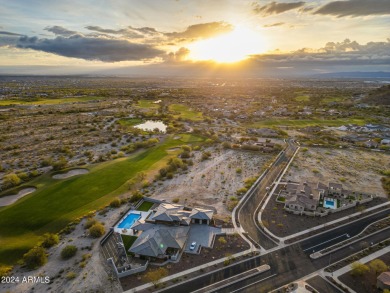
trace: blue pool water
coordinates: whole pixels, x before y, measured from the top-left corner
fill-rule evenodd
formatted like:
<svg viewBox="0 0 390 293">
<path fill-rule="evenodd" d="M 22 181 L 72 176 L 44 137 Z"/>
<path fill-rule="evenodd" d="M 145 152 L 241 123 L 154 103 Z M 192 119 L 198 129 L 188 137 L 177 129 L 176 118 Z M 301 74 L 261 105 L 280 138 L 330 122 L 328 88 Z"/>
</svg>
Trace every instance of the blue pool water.
<svg viewBox="0 0 390 293">
<path fill-rule="evenodd" d="M 129 229 L 134 223 L 136 221 L 142 216 L 139 214 L 130 213 L 130 214 L 126 216 L 126 217 L 118 226 L 118 228 L 123 229 Z"/>
<path fill-rule="evenodd" d="M 335 208 L 335 202 L 333 201 L 325 200 L 324 203 L 324 207 L 327 208 Z"/>
</svg>

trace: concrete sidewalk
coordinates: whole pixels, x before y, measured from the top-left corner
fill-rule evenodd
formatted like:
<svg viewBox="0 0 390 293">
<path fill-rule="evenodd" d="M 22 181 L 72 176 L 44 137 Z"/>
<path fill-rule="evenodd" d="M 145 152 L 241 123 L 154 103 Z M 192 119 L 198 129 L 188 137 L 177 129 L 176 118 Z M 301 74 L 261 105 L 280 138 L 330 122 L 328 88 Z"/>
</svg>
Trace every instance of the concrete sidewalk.
<svg viewBox="0 0 390 293">
<path fill-rule="evenodd" d="M 351 269 L 351 264 L 349 264 L 337 270 L 332 273 L 327 273 L 329 272 L 322 271 L 321 274 L 324 278 L 326 281 L 326 276 L 332 277 L 337 283 L 349 289 L 351 293 L 357 293 L 357 292 L 353 290 L 345 284 L 341 282 L 338 278 L 344 274 L 349 272 Z M 369 262 L 385 254 L 390 252 L 390 246 L 388 246 L 384 248 L 373 253 L 358 260 L 357 261 L 364 264 Z"/>
<path fill-rule="evenodd" d="M 224 262 L 227 259 L 232 257 L 236 258 L 253 252 L 257 250 L 249 249 L 248 250 L 235 254 L 229 257 L 227 257 L 221 258 L 211 262 L 195 267 L 192 268 L 179 273 L 174 274 L 161 279 L 160 282 L 161 283 L 167 282 L 172 280 L 195 272 Z M 154 286 L 153 283 L 149 283 L 124 291 L 124 293 L 132 293 L 147 289 L 150 287 Z M 218 270 L 225 269 L 230 266 L 226 266 Z M 236 262 L 238 263 L 231 264 L 234 265 L 239 263 L 241 262 Z M 200 276 L 202 276 L 207 274 L 203 274 Z M 241 260 L 243 261 L 247 260 L 245 259 L 246 260 Z M 211 271 L 214 272 L 216 271 Z"/>
</svg>

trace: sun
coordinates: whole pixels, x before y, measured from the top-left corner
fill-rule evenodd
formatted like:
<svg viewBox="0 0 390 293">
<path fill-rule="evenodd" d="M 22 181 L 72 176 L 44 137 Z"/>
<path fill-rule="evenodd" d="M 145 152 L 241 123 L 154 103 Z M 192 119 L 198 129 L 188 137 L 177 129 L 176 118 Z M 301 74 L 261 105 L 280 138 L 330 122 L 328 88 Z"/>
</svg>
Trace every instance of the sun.
<svg viewBox="0 0 390 293">
<path fill-rule="evenodd" d="M 266 49 L 264 38 L 262 37 L 260 33 L 238 25 L 234 30 L 226 34 L 213 38 L 196 42 L 187 46 L 190 50 L 189 59 L 196 61 L 205 60 L 209 60 L 222 63 L 231 63 L 241 61 L 249 57 L 249 55 L 263 53 Z"/>
</svg>

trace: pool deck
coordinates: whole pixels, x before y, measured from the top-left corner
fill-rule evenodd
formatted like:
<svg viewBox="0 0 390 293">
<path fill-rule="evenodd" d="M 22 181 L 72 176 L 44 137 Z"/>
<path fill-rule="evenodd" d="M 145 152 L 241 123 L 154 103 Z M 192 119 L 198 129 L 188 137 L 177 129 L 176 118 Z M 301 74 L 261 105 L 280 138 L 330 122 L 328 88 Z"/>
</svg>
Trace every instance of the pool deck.
<svg viewBox="0 0 390 293">
<path fill-rule="evenodd" d="M 131 227 L 127 229 L 119 228 L 118 227 L 124 220 L 127 217 L 131 214 L 139 214 L 142 216 L 137 220 L 143 220 L 147 218 L 151 212 L 152 211 L 142 212 L 144 211 L 130 210 L 127 214 L 123 216 L 116 226 L 114 227 L 114 231 L 121 234 L 133 236 L 133 231 L 131 228 Z"/>
<path fill-rule="evenodd" d="M 323 206 L 324 208 L 337 209 L 337 199 L 331 198 L 326 197 L 325 199 L 324 197 Z M 328 204 L 328 202 L 332 202 L 332 205 Z"/>
</svg>

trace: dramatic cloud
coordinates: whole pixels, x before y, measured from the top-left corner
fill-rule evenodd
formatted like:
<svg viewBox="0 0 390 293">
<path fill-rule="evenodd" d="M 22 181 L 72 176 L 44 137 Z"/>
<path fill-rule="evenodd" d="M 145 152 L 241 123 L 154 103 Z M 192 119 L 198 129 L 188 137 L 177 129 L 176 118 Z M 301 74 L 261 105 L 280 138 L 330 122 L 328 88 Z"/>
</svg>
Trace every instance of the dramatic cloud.
<svg viewBox="0 0 390 293">
<path fill-rule="evenodd" d="M 0 47 L 4 47 L 11 46 L 11 47 L 16 45 L 19 38 L 23 36 L 23 35 L 11 32 L 5 31 L 0 31 Z"/>
<path fill-rule="evenodd" d="M 105 62 L 134 61 L 151 59 L 162 55 L 164 52 L 150 45 L 133 43 L 123 40 L 116 39 L 98 38 L 85 37 L 80 35 L 75 35 L 68 38 L 60 36 L 54 39 L 39 39 L 36 37 L 21 37 L 18 42 L 17 47 L 20 48 L 31 49 L 55 54 L 68 57 L 79 58 L 87 60 L 99 60 Z"/>
<path fill-rule="evenodd" d="M 262 26 L 267 28 L 270 27 L 275 27 L 282 26 L 286 23 L 282 22 L 278 22 L 278 23 L 269 24 Z"/>
<path fill-rule="evenodd" d="M 45 30 L 46 30 L 55 34 L 55 35 L 67 37 L 78 34 L 78 32 L 69 30 L 63 27 L 59 26 L 54 26 L 50 27 L 46 27 Z"/>
<path fill-rule="evenodd" d="M 332 15 L 339 17 L 349 16 L 354 17 L 370 15 L 385 15 L 390 14 L 390 5 L 389 0 L 349 0 L 345 1 L 336 1 L 326 4 L 313 13 L 315 14 Z"/>
<path fill-rule="evenodd" d="M 304 48 L 288 54 L 279 54 L 257 55 L 252 57 L 252 59 L 263 63 L 272 64 L 280 64 L 277 66 L 298 66 L 299 64 L 322 65 L 390 65 L 390 39 L 385 42 L 370 42 L 364 45 L 359 44 L 355 41 L 346 40 L 342 42 L 328 42 L 323 48 L 317 49 L 312 49 Z"/>
<path fill-rule="evenodd" d="M 97 32 L 105 34 L 110 34 L 126 36 L 128 38 L 143 38 L 143 35 L 140 34 L 131 29 L 128 28 L 118 29 L 119 30 L 101 28 L 100 26 L 87 26 L 86 29 Z"/>
<path fill-rule="evenodd" d="M 182 32 L 178 32 L 166 33 L 165 35 L 169 37 L 180 39 L 194 39 L 209 38 L 214 36 L 232 31 L 234 27 L 230 24 L 225 22 L 212 22 L 206 23 L 197 24 L 189 26 L 186 30 Z"/>
<path fill-rule="evenodd" d="M 174 53 L 172 52 L 168 54 L 167 53 L 166 61 L 171 62 L 176 62 L 185 61 L 190 52 L 191 51 L 187 48 L 183 47 L 182 46 L 179 50 Z"/>
<path fill-rule="evenodd" d="M 10 36 L 23 36 L 23 35 L 15 33 L 4 31 L 0 31 L 0 38 L 1 36 L 1 35 Z"/>
<path fill-rule="evenodd" d="M 138 32 L 145 35 L 153 35 L 160 34 L 155 28 L 149 27 L 145 27 L 137 28 L 129 26 L 129 30 L 130 29 L 134 31 Z"/>
<path fill-rule="evenodd" d="M 255 2 L 253 4 L 252 2 L 253 10 L 255 13 L 260 14 L 264 16 L 270 16 L 268 15 L 278 14 L 291 10 L 299 8 L 305 5 L 305 2 L 282 3 L 272 2 L 263 6 Z"/>
</svg>

